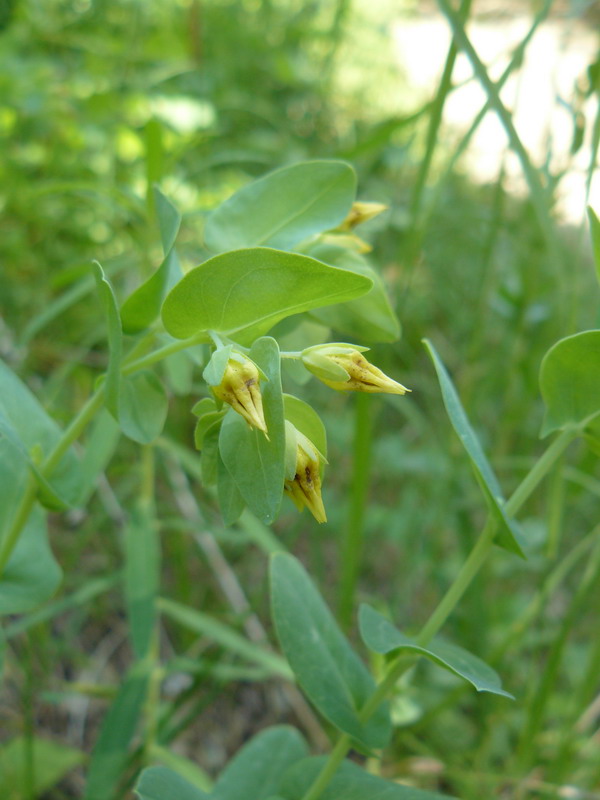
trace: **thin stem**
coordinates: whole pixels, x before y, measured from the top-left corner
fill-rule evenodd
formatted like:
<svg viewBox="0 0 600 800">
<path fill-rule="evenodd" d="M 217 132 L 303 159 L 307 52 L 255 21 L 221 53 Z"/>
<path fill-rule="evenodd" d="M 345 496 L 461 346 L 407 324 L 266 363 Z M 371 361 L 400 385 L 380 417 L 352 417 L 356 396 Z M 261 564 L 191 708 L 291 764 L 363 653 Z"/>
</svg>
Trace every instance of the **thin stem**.
<svg viewBox="0 0 600 800">
<path fill-rule="evenodd" d="M 126 376 L 148 367 L 175 353 L 197 344 L 206 343 L 209 341 L 208 335 L 205 331 L 201 331 L 192 337 L 187 339 L 176 341 L 162 347 L 145 356 L 125 365 L 121 373 Z"/>
<path fill-rule="evenodd" d="M 355 603 L 355 595 L 364 543 L 364 522 L 369 485 L 369 478 L 372 447 L 372 406 L 368 395 L 358 394 L 355 399 L 354 441 L 353 450 L 353 467 L 347 523 L 343 535 L 341 550 L 341 569 L 339 599 L 339 615 L 342 627 L 349 628 Z"/>
<path fill-rule="evenodd" d="M 497 527 L 496 521 L 489 517 L 472 551 L 460 572 L 416 638 L 416 642 L 424 647 L 439 630 L 452 612 L 484 562 L 492 547 Z M 505 508 L 508 514 L 513 515 L 517 511 L 548 472 L 578 432 L 570 430 L 562 432 L 550 445 L 523 480 L 506 504 Z M 416 661 L 416 657 L 400 655 L 389 664 L 386 674 L 359 713 L 360 722 L 366 722 L 376 710 L 384 699 L 392 692 L 398 680 Z M 346 734 L 342 734 L 323 768 L 302 800 L 317 800 L 333 777 L 339 765 L 351 747 L 350 739 Z"/>
<path fill-rule="evenodd" d="M 0 544 L 0 576 L 6 566 L 22 530 L 26 524 L 36 499 L 37 491 L 37 481 L 32 472 L 28 477 L 27 484 L 19 505 L 17 509 L 11 526 L 7 531 Z"/>
</svg>

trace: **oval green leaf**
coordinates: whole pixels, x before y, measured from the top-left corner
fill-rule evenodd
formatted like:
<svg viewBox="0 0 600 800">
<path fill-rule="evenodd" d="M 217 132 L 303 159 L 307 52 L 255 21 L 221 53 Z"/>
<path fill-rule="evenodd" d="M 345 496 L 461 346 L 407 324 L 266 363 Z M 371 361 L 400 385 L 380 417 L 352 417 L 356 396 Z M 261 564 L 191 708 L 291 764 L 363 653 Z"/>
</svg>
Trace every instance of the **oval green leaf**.
<svg viewBox="0 0 600 800">
<path fill-rule="evenodd" d="M 356 177 L 351 165 L 338 161 L 321 160 L 304 162 L 280 169 L 242 188 L 214 211 L 207 219 L 205 230 L 205 243 L 212 252 L 219 253 L 234 249 L 264 245 L 288 250 L 309 236 L 335 227 L 342 223 L 351 208 L 356 193 Z"/>
<path fill-rule="evenodd" d="M 287 769 L 308 755 L 308 746 L 298 731 L 288 726 L 274 726 L 258 734 L 231 760 L 217 780 L 210 796 L 211 800 L 265 800 L 278 791 L 283 776 Z"/>
<path fill-rule="evenodd" d="M 329 266 L 307 256 L 260 247 L 235 251 L 213 257 L 188 273 L 168 294 L 162 307 L 162 317 L 166 330 L 176 338 L 185 339 L 202 330 L 212 329 L 233 337 L 239 342 L 242 331 L 248 341 L 266 332 L 277 322 L 285 317 L 318 307 L 350 300 L 368 292 L 372 285 L 371 279 L 353 272 Z"/>
<path fill-rule="evenodd" d="M 443 402 L 452 425 L 466 451 L 491 513 L 499 527 L 496 544 L 524 558 L 524 554 L 519 542 L 519 530 L 515 521 L 509 518 L 504 508 L 505 502 L 500 485 L 462 406 L 457 392 L 433 344 L 427 340 L 423 340 L 436 370 L 441 389 Z"/>
<path fill-rule="evenodd" d="M 502 689 L 500 679 L 496 672 L 481 660 L 464 649 L 450 643 L 435 640 L 426 647 L 421 646 L 398 630 L 390 621 L 370 606 L 362 604 L 359 611 L 359 622 L 361 638 L 367 647 L 376 653 L 385 654 L 401 650 L 407 650 L 427 658 L 472 684 L 478 692 L 489 692 L 514 699 L 512 695 Z"/>
<path fill-rule="evenodd" d="M 360 721 L 359 712 L 375 689 L 375 684 L 365 665 L 357 656 L 301 564 L 292 555 L 277 553 L 272 557 L 270 569 L 272 614 L 279 642 L 300 685 L 312 703 L 327 720 L 368 749 L 384 747 L 388 742 L 391 730 L 387 706 L 383 704 L 366 723 Z"/>
<path fill-rule="evenodd" d="M 131 439 L 141 444 L 147 444 L 153 441 L 162 433 L 168 410 L 168 399 L 162 383 L 155 374 L 149 371 L 141 371 L 122 379 L 119 412 L 119 421 L 123 433 Z"/>
<path fill-rule="evenodd" d="M 540 388 L 546 407 L 546 413 L 542 428 L 542 436 L 557 430 L 583 428 L 593 420 L 600 412 L 600 330 L 592 330 L 573 335 L 560 340 L 544 356 L 540 370 Z"/>
<path fill-rule="evenodd" d="M 368 773 L 352 762 L 344 761 L 325 790 L 319 796 L 320 800 L 454 800 L 448 795 L 443 795 L 398 784 Z M 286 775 L 281 790 L 286 800 L 302 800 L 326 763 L 327 757 L 310 757 L 293 766 Z"/>
<path fill-rule="evenodd" d="M 210 796 L 194 786 L 170 768 L 162 766 L 153 766 L 142 771 L 135 788 L 135 792 L 141 800 L 205 800 Z"/>
<path fill-rule="evenodd" d="M 243 418 L 231 408 L 223 420 L 219 440 L 219 452 L 224 465 L 234 481 L 243 499 L 253 513 L 266 524 L 273 521 L 279 509 L 283 493 L 285 444 L 284 417 L 281 387 L 279 347 L 272 337 L 263 337 L 253 344 L 249 356 L 265 374 L 268 380 L 260 383 L 264 413 L 269 439 L 262 432 L 249 427 Z"/>
</svg>

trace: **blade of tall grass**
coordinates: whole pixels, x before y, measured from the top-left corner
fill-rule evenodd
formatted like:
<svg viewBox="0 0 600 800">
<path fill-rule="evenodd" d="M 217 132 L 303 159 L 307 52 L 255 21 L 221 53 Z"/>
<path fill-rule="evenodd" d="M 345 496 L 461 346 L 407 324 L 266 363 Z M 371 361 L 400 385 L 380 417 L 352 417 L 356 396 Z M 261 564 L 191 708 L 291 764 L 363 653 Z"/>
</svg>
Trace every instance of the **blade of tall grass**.
<svg viewBox="0 0 600 800">
<path fill-rule="evenodd" d="M 541 232 L 546 242 L 548 258 L 552 264 L 560 287 L 565 297 L 571 296 L 572 285 L 566 283 L 565 276 L 571 272 L 560 240 L 555 229 L 550 213 L 549 196 L 540 179 L 538 172 L 531 162 L 529 155 L 515 127 L 511 114 L 501 100 L 497 86 L 491 79 L 484 65 L 466 33 L 462 19 L 451 7 L 448 0 L 437 0 L 440 9 L 449 22 L 458 46 L 467 56 L 479 81 L 486 93 L 491 107 L 496 113 L 508 137 L 510 146 L 517 156 L 530 191 L 531 199 Z"/>
</svg>

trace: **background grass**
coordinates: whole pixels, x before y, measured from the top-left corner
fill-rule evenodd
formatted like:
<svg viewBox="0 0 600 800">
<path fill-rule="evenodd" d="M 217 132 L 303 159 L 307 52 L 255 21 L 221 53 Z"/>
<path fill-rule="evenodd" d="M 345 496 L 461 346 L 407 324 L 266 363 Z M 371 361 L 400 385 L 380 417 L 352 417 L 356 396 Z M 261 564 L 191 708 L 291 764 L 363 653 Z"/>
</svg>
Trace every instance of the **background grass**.
<svg viewBox="0 0 600 800">
<path fill-rule="evenodd" d="M 237 188 L 268 170 L 306 157 L 339 157 L 351 161 L 359 173 L 360 198 L 388 202 L 391 211 L 363 228 L 404 325 L 401 343 L 375 347 L 371 359 L 414 391 L 403 401 L 341 397 L 311 382 L 300 391 L 324 416 L 331 445 L 325 497 L 330 523 L 321 529 L 287 505 L 271 533 L 247 517 L 232 529 L 222 529 L 213 497 L 200 486 L 189 409 L 205 387 L 174 358 L 164 365 L 172 394 L 168 424 L 149 464 L 132 443 L 122 440 L 87 509 L 52 518 L 52 545 L 65 573 L 64 587 L 49 607 L 10 622 L 2 709 L 2 754 L 17 742 L 24 764 L 7 797 L 82 797 L 87 766 L 77 767 L 77 756 L 47 783 L 35 736 L 90 754 L 111 700 L 133 660 L 120 573 L 128 567 L 125 532 L 143 480 L 149 482 L 162 545 L 161 596 L 213 616 L 227 631 L 182 624 L 163 609 L 160 644 L 165 679 L 150 692 L 142 738 L 123 765 L 122 787 L 130 782 L 143 761 L 164 756 L 170 746 L 213 776 L 251 733 L 276 720 L 290 719 L 305 729 L 316 747 L 324 747 L 323 735 L 297 694 L 274 679 L 264 646 L 270 635 L 265 584 L 266 557 L 275 537 L 304 560 L 353 636 L 356 601 L 364 599 L 392 612 L 405 631 L 417 630 L 460 568 L 484 519 L 479 490 L 443 410 L 437 380 L 420 342 L 425 335 L 436 343 L 508 496 L 543 449 L 538 437 L 543 412 L 537 382 L 540 360 L 559 337 L 598 325 L 598 295 L 584 226 L 562 225 L 554 212 L 557 194 L 570 169 L 552 172 L 548 153 L 534 166 L 484 66 L 470 53 L 472 66 L 519 154 L 530 192 L 522 199 L 508 192 L 502 164 L 495 184 L 480 185 L 454 157 L 463 144 L 442 121 L 442 108 L 453 87 L 451 54 L 444 79 L 419 106 L 410 100 L 412 88 L 395 64 L 388 27 L 397 9 L 392 3 L 196 2 L 49 0 L 43 3 L 0 3 L 0 256 L 2 267 L 1 353 L 63 425 L 82 406 L 106 360 L 103 322 L 87 264 L 100 259 L 124 298 L 159 261 L 159 243 L 149 218 L 153 180 L 185 211 L 179 249 L 187 267 L 203 259 L 202 226 L 206 213 Z M 600 796 L 597 754 L 598 597 L 598 469 L 596 457 L 578 443 L 520 514 L 529 543 L 526 563 L 498 550 L 480 574 L 443 633 L 495 665 L 518 702 L 474 695 L 424 665 L 408 681 L 393 710 L 401 725 L 382 768 L 385 774 L 464 797 L 560 797 L 560 787 L 571 783 L 591 798 Z M 592 30 L 598 15 L 592 3 L 531 4 L 531 25 L 548 15 L 567 27 L 577 17 Z M 576 113 L 584 96 L 596 103 L 589 134 L 594 162 L 598 140 L 598 62 L 563 101 Z M 469 49 L 461 19 L 487 11 L 477 0 L 456 7 L 444 0 L 438 6 L 454 29 L 457 49 Z M 243 653 L 231 630 L 249 638 L 258 651 Z M 434 12 L 433 5 L 412 4 L 415 12 Z"/>
</svg>

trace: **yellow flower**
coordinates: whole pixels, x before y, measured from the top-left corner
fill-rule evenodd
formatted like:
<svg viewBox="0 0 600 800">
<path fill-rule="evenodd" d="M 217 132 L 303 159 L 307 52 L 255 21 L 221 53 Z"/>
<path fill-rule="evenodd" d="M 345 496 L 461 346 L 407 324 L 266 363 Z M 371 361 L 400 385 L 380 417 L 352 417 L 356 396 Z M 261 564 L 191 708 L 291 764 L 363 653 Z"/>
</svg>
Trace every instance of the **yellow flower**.
<svg viewBox="0 0 600 800">
<path fill-rule="evenodd" d="M 373 218 L 386 210 L 388 206 L 384 204 L 375 202 L 369 202 L 355 201 L 352 206 L 350 211 L 346 218 L 340 227 L 340 230 L 350 230 L 360 224 Z"/>
<path fill-rule="evenodd" d="M 211 387 L 212 391 L 216 398 L 228 404 L 243 417 L 250 426 L 261 431 L 267 436 L 267 427 L 264 416 L 261 391 L 259 385 L 260 376 L 257 366 L 249 359 L 235 353 L 236 358 L 229 358 L 223 376 L 219 384 Z"/>
<path fill-rule="evenodd" d="M 325 523 L 327 519 L 321 493 L 321 472 L 322 457 L 311 441 L 286 420 L 286 447 L 292 460 L 286 471 L 284 490 L 300 512 L 306 506 L 318 523 Z"/>
<path fill-rule="evenodd" d="M 372 364 L 364 357 L 363 353 L 367 348 L 344 344 L 329 344 L 308 348 L 302 352 L 302 361 L 305 367 L 329 387 L 339 391 L 359 391 L 369 393 L 387 393 L 403 395 L 410 390 L 392 379 Z"/>
</svg>

